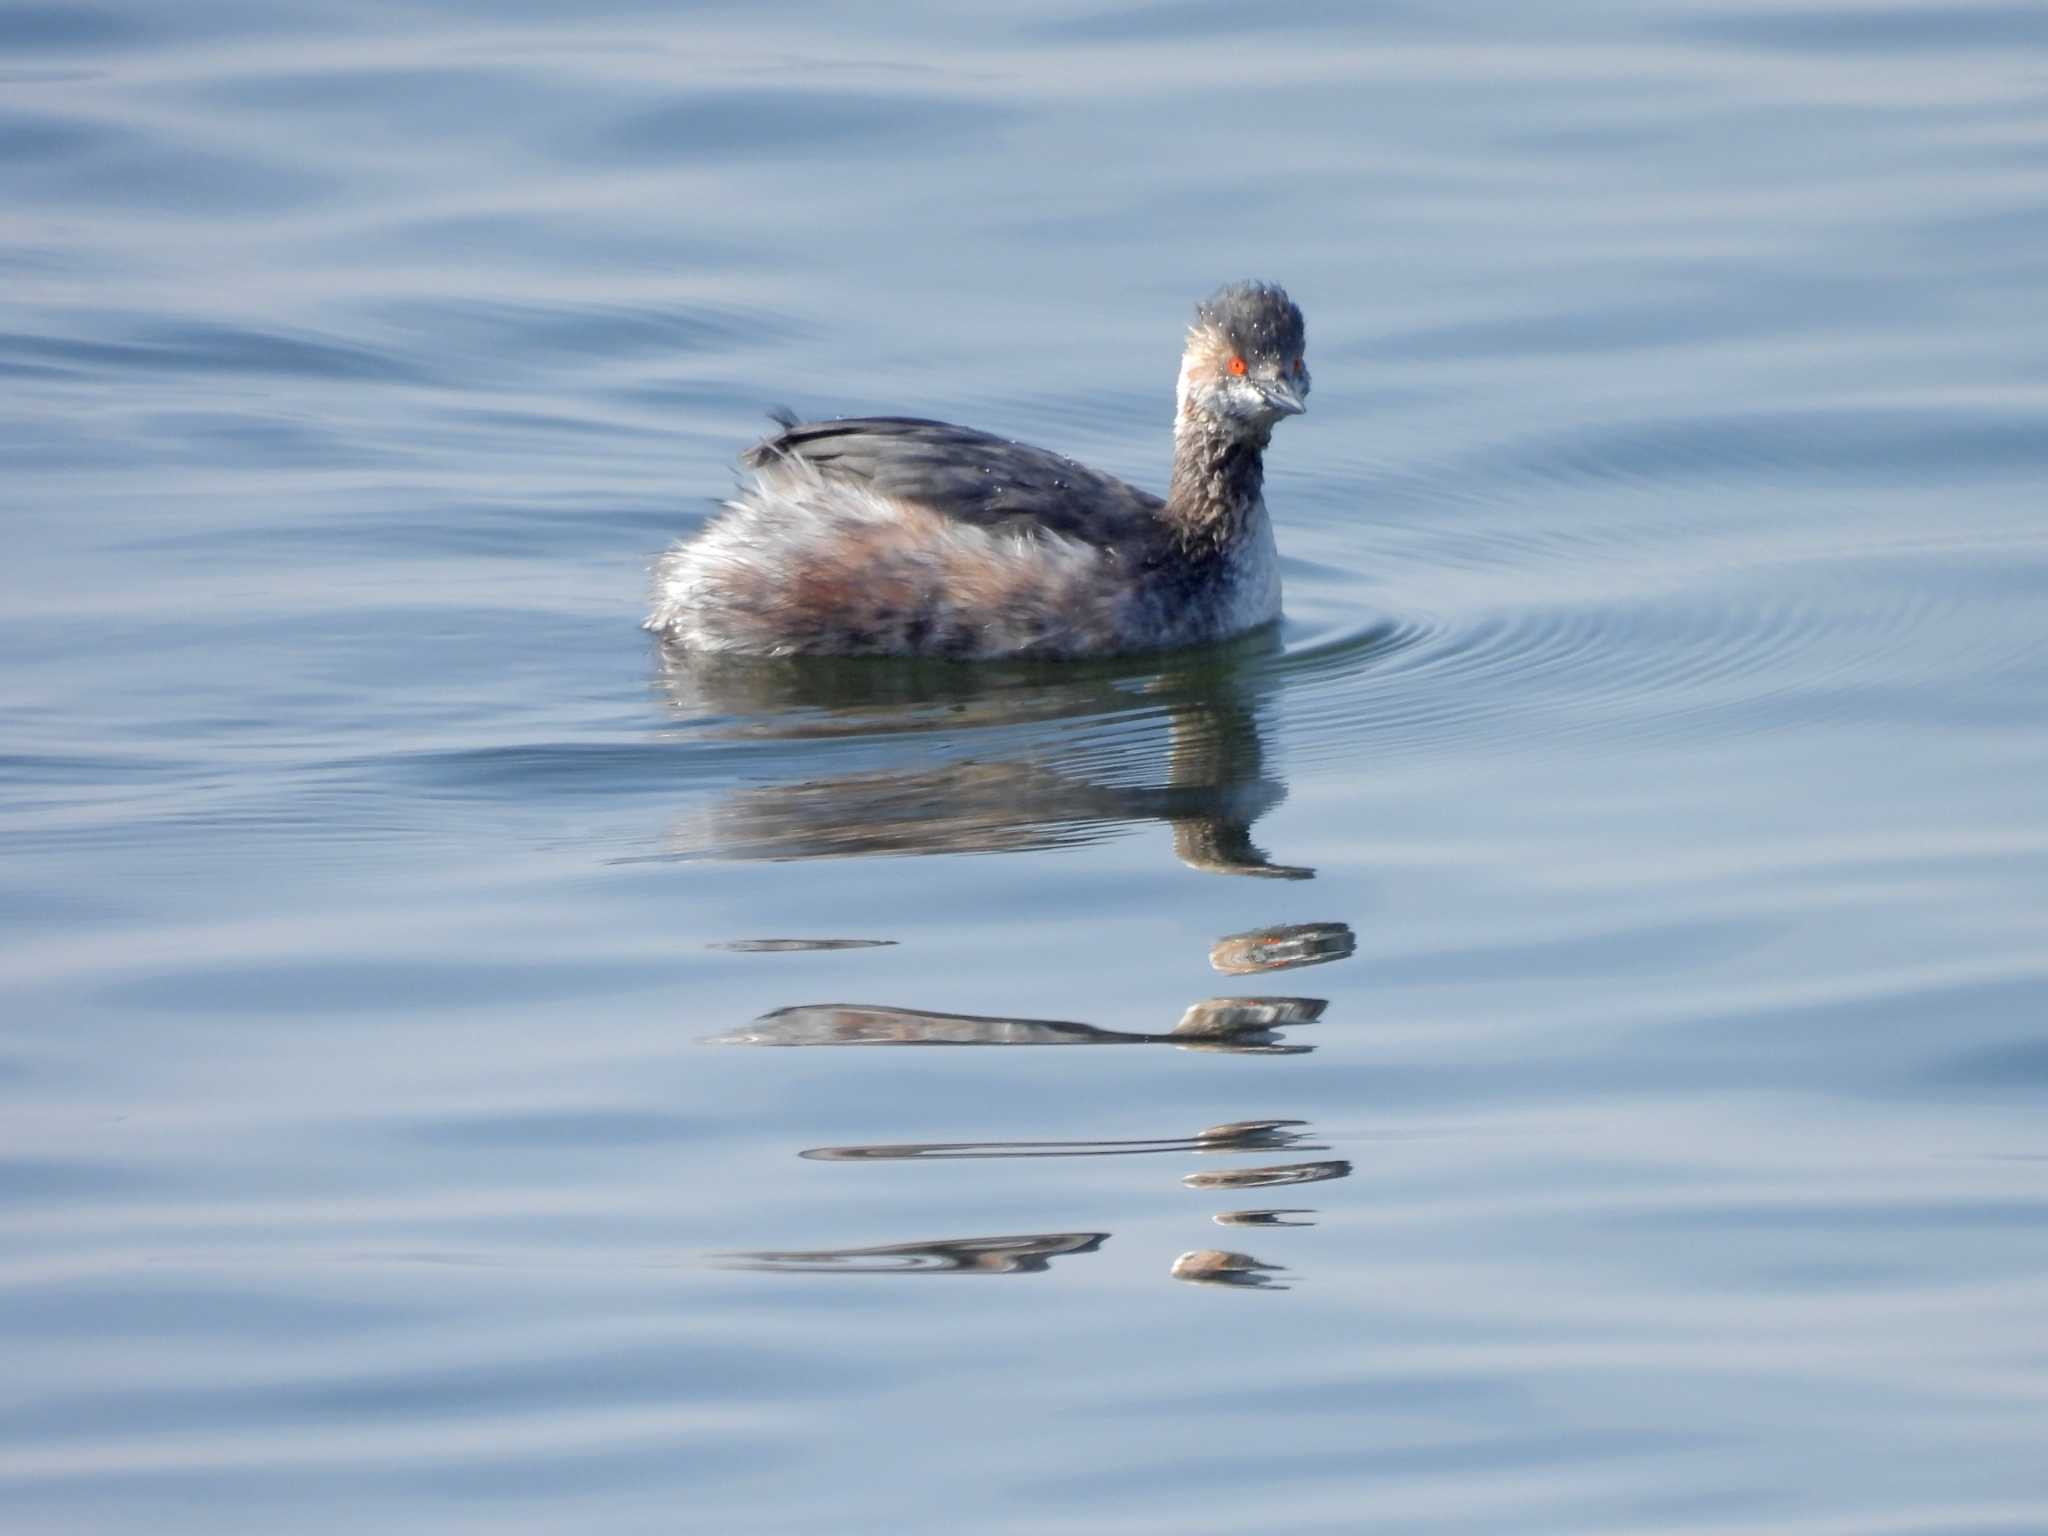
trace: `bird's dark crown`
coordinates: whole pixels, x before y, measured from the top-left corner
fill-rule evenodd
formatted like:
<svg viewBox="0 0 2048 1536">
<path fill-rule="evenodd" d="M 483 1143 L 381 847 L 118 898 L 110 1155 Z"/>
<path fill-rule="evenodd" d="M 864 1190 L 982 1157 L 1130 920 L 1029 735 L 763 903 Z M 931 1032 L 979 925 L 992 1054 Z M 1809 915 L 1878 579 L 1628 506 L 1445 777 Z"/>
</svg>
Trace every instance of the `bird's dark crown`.
<svg viewBox="0 0 2048 1536">
<path fill-rule="evenodd" d="M 1197 325 L 1224 338 L 1235 352 L 1250 357 L 1292 357 L 1300 355 L 1305 345 L 1305 326 L 1301 311 L 1278 286 L 1249 280 L 1225 285 L 1196 306 Z"/>
</svg>

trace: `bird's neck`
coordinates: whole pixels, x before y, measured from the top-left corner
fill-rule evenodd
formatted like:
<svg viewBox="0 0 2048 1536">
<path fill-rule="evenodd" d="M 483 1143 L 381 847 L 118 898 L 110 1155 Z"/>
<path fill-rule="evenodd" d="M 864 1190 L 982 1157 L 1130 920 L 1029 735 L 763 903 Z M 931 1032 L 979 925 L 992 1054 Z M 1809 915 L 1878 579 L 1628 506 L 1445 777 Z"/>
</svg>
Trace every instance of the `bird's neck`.
<svg viewBox="0 0 2048 1536">
<path fill-rule="evenodd" d="M 1262 504 L 1263 452 L 1270 439 L 1270 429 L 1247 434 L 1241 425 L 1224 423 L 1205 413 L 1183 409 L 1176 423 L 1173 469 L 1163 515 L 1179 543 L 1191 552 L 1222 550 L 1247 531 Z"/>
</svg>

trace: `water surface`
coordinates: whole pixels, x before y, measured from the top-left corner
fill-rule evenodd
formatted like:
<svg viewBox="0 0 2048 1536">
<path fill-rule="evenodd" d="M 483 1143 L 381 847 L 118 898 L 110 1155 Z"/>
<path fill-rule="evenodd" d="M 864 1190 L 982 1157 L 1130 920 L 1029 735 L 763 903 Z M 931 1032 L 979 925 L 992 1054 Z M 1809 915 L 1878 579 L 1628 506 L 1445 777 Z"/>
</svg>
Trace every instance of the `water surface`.
<svg viewBox="0 0 2048 1536">
<path fill-rule="evenodd" d="M 21 1531 L 1359 1531 L 1989 1535 L 2048 1530 L 2048 521 L 2048 23 L 2026 5 L 1660 4 L 899 9 L 187 4 L 0 5 L 0 840 L 1 1499 Z M 650 556 L 703 519 L 768 410 L 928 413 L 1039 442 L 1159 487 L 1179 334 L 1194 297 L 1243 274 L 1283 280 L 1307 310 L 1317 394 L 1271 456 L 1289 613 L 1280 632 L 1205 654 L 1077 666 L 707 665 L 657 653 L 637 629 Z"/>
</svg>

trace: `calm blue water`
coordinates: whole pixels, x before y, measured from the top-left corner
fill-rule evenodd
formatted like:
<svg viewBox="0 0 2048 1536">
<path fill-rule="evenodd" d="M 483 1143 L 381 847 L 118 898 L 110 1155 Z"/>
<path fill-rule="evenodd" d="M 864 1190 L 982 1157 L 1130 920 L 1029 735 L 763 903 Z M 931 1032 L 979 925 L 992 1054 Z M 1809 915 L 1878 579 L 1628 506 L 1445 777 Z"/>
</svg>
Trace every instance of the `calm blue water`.
<svg viewBox="0 0 2048 1536">
<path fill-rule="evenodd" d="M 0 1232 L 0 1524 L 15 1532 L 1490 1532 L 2004 1536 L 2048 1530 L 2048 11 L 1999 3 L 976 6 L 972 9 L 66 2 L 0 5 Z M 767 411 L 926 413 L 1006 432 L 1160 486 L 1179 336 L 1194 298 L 1242 274 L 1283 280 L 1307 310 L 1317 395 L 1270 462 L 1288 589 L 1285 633 L 1214 655 L 1072 669 L 686 666 L 637 631 L 649 557 L 701 521 Z"/>
</svg>

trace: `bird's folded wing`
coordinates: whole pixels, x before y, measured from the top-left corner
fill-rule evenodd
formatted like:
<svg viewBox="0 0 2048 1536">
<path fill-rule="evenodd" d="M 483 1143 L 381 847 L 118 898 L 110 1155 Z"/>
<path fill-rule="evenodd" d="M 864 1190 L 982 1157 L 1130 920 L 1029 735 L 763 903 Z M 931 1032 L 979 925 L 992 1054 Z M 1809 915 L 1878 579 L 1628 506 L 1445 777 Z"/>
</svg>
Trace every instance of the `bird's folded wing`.
<svg viewBox="0 0 2048 1536">
<path fill-rule="evenodd" d="M 872 417 L 808 423 L 784 421 L 782 430 L 749 450 L 742 462 L 769 479 L 778 465 L 796 460 L 825 476 L 860 484 L 884 496 L 915 503 L 974 526 L 1022 534 L 1046 531 L 1107 548 L 1122 546 L 1156 528 L 1160 499 L 1112 476 L 1097 472 L 1055 453 L 971 429 L 931 420 L 902 417 Z"/>
</svg>

